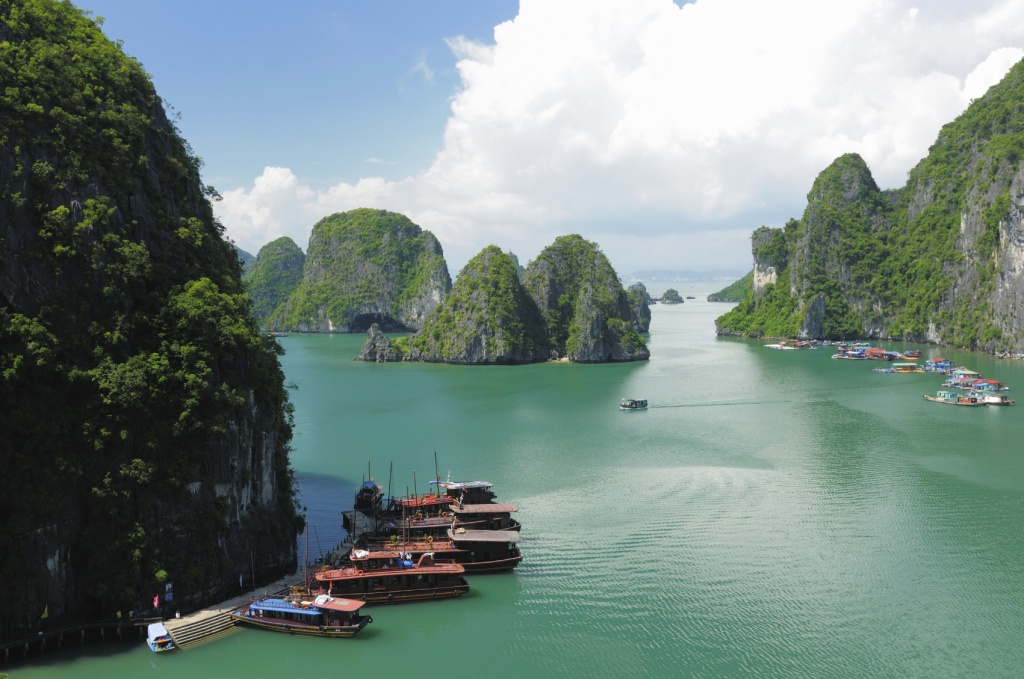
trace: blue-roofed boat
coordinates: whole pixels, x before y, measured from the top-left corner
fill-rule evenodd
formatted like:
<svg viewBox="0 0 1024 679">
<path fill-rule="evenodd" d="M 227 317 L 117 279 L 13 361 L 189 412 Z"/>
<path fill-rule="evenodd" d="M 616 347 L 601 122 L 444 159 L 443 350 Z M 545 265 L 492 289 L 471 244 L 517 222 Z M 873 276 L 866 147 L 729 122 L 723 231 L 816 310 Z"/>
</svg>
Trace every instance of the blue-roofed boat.
<svg viewBox="0 0 1024 679">
<path fill-rule="evenodd" d="M 285 597 L 266 597 L 254 600 L 232 613 L 231 617 L 234 623 L 298 635 L 338 638 L 352 637 L 373 621 L 370 616 L 360 614 L 360 610 L 366 603 L 362 601 L 335 597 L 325 594 L 312 595 L 293 595 Z"/>
<path fill-rule="evenodd" d="M 152 652 L 163 652 L 175 650 L 176 646 L 173 640 L 163 624 L 159 622 L 148 625 L 147 644 Z"/>
</svg>

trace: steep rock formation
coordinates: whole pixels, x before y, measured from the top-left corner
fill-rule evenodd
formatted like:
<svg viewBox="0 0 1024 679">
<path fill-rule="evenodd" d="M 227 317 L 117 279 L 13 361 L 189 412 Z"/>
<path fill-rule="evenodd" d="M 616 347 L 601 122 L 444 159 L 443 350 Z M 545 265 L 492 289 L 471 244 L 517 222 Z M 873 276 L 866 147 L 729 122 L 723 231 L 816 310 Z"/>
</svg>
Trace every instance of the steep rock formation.
<svg viewBox="0 0 1024 679">
<path fill-rule="evenodd" d="M 804 218 L 770 234 L 770 241 L 782 245 L 769 257 L 762 256 L 755 236 L 755 280 L 750 296 L 717 321 L 720 333 L 831 338 L 862 337 L 928 342 L 995 352 L 1019 353 L 1024 349 L 1024 242 L 1020 196 L 1024 195 L 1024 106 L 1024 65 L 1022 61 L 957 119 L 943 128 L 928 155 L 910 172 L 906 186 L 896 191 L 879 192 L 859 157 L 843 156 L 821 175 L 809 195 Z M 774 268 L 777 284 L 758 283 L 757 272 Z M 778 269 L 776 257 L 787 264 Z"/>
<path fill-rule="evenodd" d="M 174 583 L 174 606 L 186 610 L 237 592 L 239 571 L 262 583 L 295 568 L 297 518 L 289 459 L 290 415 L 274 344 L 263 337 L 250 315 L 237 252 L 223 238 L 200 180 L 199 163 L 167 117 L 145 71 L 70 4 L 40 0 L 30 3 L 0 3 L 0 112 L 0 466 L 0 641 L 75 619 L 111 616 L 115 610 L 150 610 L 153 594 Z"/>
<path fill-rule="evenodd" d="M 244 278 L 250 295 L 253 300 L 253 313 L 257 319 L 264 321 L 271 316 L 288 297 L 292 295 L 302 282 L 305 259 L 305 255 L 290 237 L 284 236 L 262 247 L 250 269 Z"/>
<path fill-rule="evenodd" d="M 633 323 L 633 329 L 641 333 L 645 333 L 649 332 L 651 317 L 650 305 L 653 301 L 642 282 L 636 282 L 627 289 L 627 295 L 631 308 Z"/>
<path fill-rule="evenodd" d="M 495 246 L 489 246 L 469 262 L 460 273 L 447 298 L 427 319 L 423 329 L 404 342 L 399 351 L 372 326 L 360 358 L 379 361 L 398 360 L 406 356 L 409 360 L 463 364 L 517 364 L 543 361 L 550 357 L 544 325 L 536 307 L 519 282 L 515 260 Z"/>
<path fill-rule="evenodd" d="M 614 270 L 598 246 L 577 235 L 562 236 L 542 251 L 523 274 L 523 285 L 539 308 L 547 326 L 549 342 L 556 353 L 580 363 L 645 360 L 649 359 L 649 349 L 634 327 L 641 323 L 635 316 L 627 296 Z"/>
<path fill-rule="evenodd" d="M 303 280 L 298 288 L 270 319 L 271 329 L 307 332 L 364 332 L 375 322 L 386 332 L 401 332 L 421 329 L 425 319 L 444 299 L 451 288 L 451 281 L 441 246 L 431 232 L 423 230 L 403 215 L 382 210 L 362 208 L 322 218 L 313 228 L 307 252 Z"/>
</svg>

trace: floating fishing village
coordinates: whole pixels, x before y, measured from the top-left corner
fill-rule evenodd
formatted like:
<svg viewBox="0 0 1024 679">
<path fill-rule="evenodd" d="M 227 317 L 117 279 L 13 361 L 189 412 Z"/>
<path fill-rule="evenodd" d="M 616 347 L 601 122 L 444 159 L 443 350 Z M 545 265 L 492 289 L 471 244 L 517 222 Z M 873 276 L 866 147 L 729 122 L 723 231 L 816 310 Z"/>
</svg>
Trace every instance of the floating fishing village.
<svg viewBox="0 0 1024 679">
<path fill-rule="evenodd" d="M 1002 406 L 1013 405 L 1016 401 L 1003 394 L 1010 389 L 1005 383 L 995 379 L 987 379 L 980 373 L 961 366 L 954 367 L 951 361 L 943 357 L 928 358 L 923 365 L 917 362 L 909 362 L 905 359 L 920 359 L 922 354 L 918 349 L 903 351 L 883 350 L 865 342 L 850 343 L 809 340 L 790 343 L 784 342 L 763 345 L 764 349 L 781 350 L 807 350 L 835 345 L 836 353 L 830 358 L 838 360 L 861 361 L 880 361 L 890 363 L 889 367 L 872 368 L 873 372 L 887 374 L 934 373 L 947 376 L 935 395 L 924 394 L 923 398 L 931 402 L 961 406 Z"/>
</svg>

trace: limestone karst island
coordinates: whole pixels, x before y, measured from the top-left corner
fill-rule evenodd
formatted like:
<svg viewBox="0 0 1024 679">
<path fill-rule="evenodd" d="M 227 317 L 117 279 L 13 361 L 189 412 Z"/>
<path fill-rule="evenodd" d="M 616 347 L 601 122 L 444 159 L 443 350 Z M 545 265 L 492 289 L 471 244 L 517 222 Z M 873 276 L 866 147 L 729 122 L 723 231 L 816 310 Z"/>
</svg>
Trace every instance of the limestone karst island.
<svg viewBox="0 0 1024 679">
<path fill-rule="evenodd" d="M 235 246 L 213 212 L 219 195 L 141 63 L 103 33 L 92 14 L 61 0 L 0 0 L 0 674 L 22 662 L 43 676 L 262 675 L 283 667 L 332 676 L 393 658 L 427 665 L 511 676 L 1012 676 L 1024 662 L 1019 409 L 1010 386 L 1024 349 L 1024 61 L 946 126 L 900 188 L 880 189 L 862 156 L 846 152 L 825 165 L 789 222 L 750 223 L 752 265 L 701 286 L 617 271 L 582 217 L 526 254 L 492 243 L 450 272 L 440 227 L 386 203 L 325 208 L 300 226 L 307 242 L 280 236 L 248 255 Z M 840 361 L 816 360 L 826 352 L 765 352 L 779 348 L 837 345 Z M 893 361 L 892 366 L 859 370 L 861 358 Z"/>
</svg>

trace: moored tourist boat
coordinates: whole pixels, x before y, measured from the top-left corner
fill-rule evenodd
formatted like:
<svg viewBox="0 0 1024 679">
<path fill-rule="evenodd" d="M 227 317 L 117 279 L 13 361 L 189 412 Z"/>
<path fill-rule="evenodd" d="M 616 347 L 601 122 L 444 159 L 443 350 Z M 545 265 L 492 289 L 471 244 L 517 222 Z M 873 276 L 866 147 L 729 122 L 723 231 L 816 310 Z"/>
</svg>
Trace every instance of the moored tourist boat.
<svg viewBox="0 0 1024 679">
<path fill-rule="evenodd" d="M 360 609 L 365 605 L 365 601 L 333 597 L 327 594 L 319 594 L 314 596 L 294 595 L 282 598 L 266 597 L 252 601 L 230 614 L 234 623 L 299 635 L 338 638 L 352 637 L 372 621 L 372 617 L 360 614 Z"/>
<path fill-rule="evenodd" d="M 456 531 L 461 528 L 468 530 L 517 531 L 521 530 L 521 524 L 510 515 L 519 510 L 518 506 L 513 503 L 490 503 L 486 504 L 473 504 L 453 505 L 450 512 L 454 518 L 452 526 Z"/>
<path fill-rule="evenodd" d="M 520 535 L 517 531 L 500 530 L 496 531 L 456 529 L 449 528 L 445 537 L 440 539 L 429 538 L 412 542 L 393 542 L 370 545 L 365 549 L 353 549 L 348 555 L 348 563 L 353 567 L 364 571 L 388 568 L 402 561 L 411 561 L 428 552 L 432 552 L 437 560 L 450 560 L 463 566 L 467 574 L 477 574 L 512 570 L 521 562 L 522 556 L 518 548 Z"/>
<path fill-rule="evenodd" d="M 436 561 L 431 551 L 421 555 L 415 563 L 401 555 L 385 567 L 366 570 L 352 566 L 337 568 L 325 568 L 316 572 L 309 584 L 311 591 L 315 586 L 320 594 L 326 594 L 364 601 L 369 605 L 399 603 L 432 600 L 461 596 L 470 589 L 464 577 L 465 569 L 460 563 Z"/>
<path fill-rule="evenodd" d="M 620 402 L 620 409 L 627 410 L 645 409 L 648 405 L 648 401 L 645 399 L 637 399 L 623 398 Z"/>
<path fill-rule="evenodd" d="M 460 482 L 444 481 L 431 481 L 431 484 L 436 484 L 451 498 L 458 503 L 481 504 L 494 502 L 496 495 L 491 489 L 494 485 L 489 482 L 483 481 Z"/>
<path fill-rule="evenodd" d="M 174 650 L 176 647 L 173 640 L 163 624 L 160 622 L 148 624 L 147 633 L 147 644 L 152 652 L 164 652 Z"/>
<path fill-rule="evenodd" d="M 980 406 L 985 405 L 980 399 L 974 396 L 966 396 L 946 390 L 939 390 L 935 396 L 923 395 L 924 399 L 934 402 L 962 406 Z"/>
</svg>

